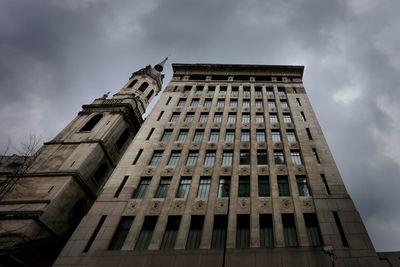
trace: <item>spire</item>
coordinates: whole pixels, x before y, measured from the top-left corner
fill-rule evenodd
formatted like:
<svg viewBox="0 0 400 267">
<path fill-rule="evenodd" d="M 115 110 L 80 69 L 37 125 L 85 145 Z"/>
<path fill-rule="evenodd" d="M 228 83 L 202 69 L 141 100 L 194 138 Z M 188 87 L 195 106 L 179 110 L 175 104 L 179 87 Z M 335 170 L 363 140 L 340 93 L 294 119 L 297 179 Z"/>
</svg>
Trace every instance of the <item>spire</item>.
<svg viewBox="0 0 400 267">
<path fill-rule="evenodd" d="M 161 73 L 163 70 L 163 68 L 165 63 L 168 59 L 168 57 L 166 57 L 163 61 L 156 65 L 155 65 L 154 69 Z"/>
</svg>

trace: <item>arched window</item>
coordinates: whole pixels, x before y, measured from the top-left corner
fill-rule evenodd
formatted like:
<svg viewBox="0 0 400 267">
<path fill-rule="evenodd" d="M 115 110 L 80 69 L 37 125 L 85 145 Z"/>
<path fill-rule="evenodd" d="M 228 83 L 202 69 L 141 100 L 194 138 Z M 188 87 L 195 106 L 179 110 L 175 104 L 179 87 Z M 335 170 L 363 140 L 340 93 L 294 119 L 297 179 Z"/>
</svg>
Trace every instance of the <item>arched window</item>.
<svg viewBox="0 0 400 267">
<path fill-rule="evenodd" d="M 148 101 L 150 99 L 154 92 L 154 90 L 151 90 L 149 94 L 147 96 Z"/>
<path fill-rule="evenodd" d="M 137 82 L 139 80 L 135 79 L 128 85 L 128 88 L 132 88 Z"/>
<path fill-rule="evenodd" d="M 115 143 L 118 150 L 121 150 L 128 139 L 130 135 L 130 131 L 129 128 L 126 128 L 122 134 L 120 136 L 116 142 L 117 143 Z"/>
<path fill-rule="evenodd" d="M 142 92 L 144 92 L 147 88 L 149 85 L 147 82 L 143 82 L 145 83 L 142 83 L 138 89 Z"/>
<path fill-rule="evenodd" d="M 91 131 L 95 126 L 101 119 L 103 116 L 103 114 L 97 114 L 95 115 L 82 127 L 80 131 Z"/>
<path fill-rule="evenodd" d="M 93 178 L 99 186 L 101 184 L 104 178 L 108 171 L 108 167 L 106 163 L 102 163 L 98 168 L 95 173 L 94 172 Z"/>
</svg>

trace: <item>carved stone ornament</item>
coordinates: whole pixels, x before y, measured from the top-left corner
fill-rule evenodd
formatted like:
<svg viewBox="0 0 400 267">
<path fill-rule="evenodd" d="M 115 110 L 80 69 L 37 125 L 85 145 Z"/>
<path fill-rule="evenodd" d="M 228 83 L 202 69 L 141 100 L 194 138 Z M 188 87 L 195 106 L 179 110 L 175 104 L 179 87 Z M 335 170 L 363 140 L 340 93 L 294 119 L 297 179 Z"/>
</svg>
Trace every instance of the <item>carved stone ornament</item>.
<svg viewBox="0 0 400 267">
<path fill-rule="evenodd" d="M 307 208 L 312 207 L 312 203 L 310 199 L 306 199 L 308 200 L 304 200 L 303 203 L 304 207 L 309 207 Z"/>
<path fill-rule="evenodd" d="M 286 199 L 285 199 L 283 200 L 282 201 L 282 207 L 286 209 L 290 208 L 291 207 L 291 203 L 290 200 Z"/>
<path fill-rule="evenodd" d="M 263 208 L 270 207 L 270 202 L 266 199 L 262 199 L 260 202 L 260 206 Z"/>
</svg>

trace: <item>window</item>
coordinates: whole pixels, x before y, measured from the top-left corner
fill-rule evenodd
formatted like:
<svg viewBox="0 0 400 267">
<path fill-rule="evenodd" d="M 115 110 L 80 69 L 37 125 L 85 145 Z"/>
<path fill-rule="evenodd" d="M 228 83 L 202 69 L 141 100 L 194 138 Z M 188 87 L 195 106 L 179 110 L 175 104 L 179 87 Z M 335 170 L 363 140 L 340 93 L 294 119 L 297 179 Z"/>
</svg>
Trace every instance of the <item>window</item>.
<svg viewBox="0 0 400 267">
<path fill-rule="evenodd" d="M 307 135 L 309 139 L 309 140 L 313 140 L 311 133 L 309 128 L 306 128 Z"/>
<path fill-rule="evenodd" d="M 215 113 L 214 116 L 214 123 L 220 123 L 222 120 L 222 113 Z"/>
<path fill-rule="evenodd" d="M 226 234 L 228 221 L 227 215 L 215 215 L 214 218 L 214 223 L 212 235 L 211 248 L 216 249 L 221 249 L 225 247 Z"/>
<path fill-rule="evenodd" d="M 243 113 L 242 116 L 242 123 L 250 123 L 250 114 L 248 113 Z"/>
<path fill-rule="evenodd" d="M 292 144 L 292 143 L 296 143 L 297 142 L 295 132 L 292 130 L 287 130 L 286 135 L 287 133 L 287 138 L 288 142 Z"/>
<path fill-rule="evenodd" d="M 221 176 L 219 180 L 218 189 L 218 196 L 219 198 L 224 197 L 229 197 L 230 187 L 230 177 L 225 176 Z"/>
<path fill-rule="evenodd" d="M 206 123 L 208 119 L 208 114 L 206 113 L 201 113 L 199 118 L 199 122 L 204 123 Z"/>
<path fill-rule="evenodd" d="M 318 165 L 320 164 L 320 160 L 317 152 L 315 148 L 313 148 L 312 151 L 313 151 L 313 155 L 314 159 Z"/>
<path fill-rule="evenodd" d="M 209 138 L 209 142 L 218 142 L 219 140 L 219 130 L 211 130 Z"/>
<path fill-rule="evenodd" d="M 184 106 L 186 102 L 186 98 L 180 98 L 177 105 L 179 107 L 183 107 Z"/>
<path fill-rule="evenodd" d="M 255 95 L 258 96 L 262 96 L 262 92 L 261 87 L 255 87 Z"/>
<path fill-rule="evenodd" d="M 306 122 L 306 118 L 304 112 L 300 112 L 301 115 L 304 122 Z"/>
<path fill-rule="evenodd" d="M 197 85 L 196 88 L 196 92 L 200 92 L 199 93 L 203 92 L 204 88 L 204 86 L 202 85 Z"/>
<path fill-rule="evenodd" d="M 227 91 L 227 87 L 225 86 L 220 86 L 220 90 L 219 93 L 224 96 L 225 96 Z"/>
<path fill-rule="evenodd" d="M 271 87 L 267 87 L 266 89 L 268 97 L 269 96 L 273 96 L 274 95 L 273 90 L 273 88 Z"/>
<path fill-rule="evenodd" d="M 192 86 L 190 85 L 186 85 L 188 86 L 184 86 L 184 92 L 190 92 L 192 88 Z"/>
<path fill-rule="evenodd" d="M 106 163 L 102 163 L 97 169 L 93 176 L 93 178 L 98 185 L 102 183 L 105 177 L 108 172 L 108 167 Z"/>
<path fill-rule="evenodd" d="M 302 106 L 299 98 L 296 98 L 296 100 L 298 104 L 299 107 Z M 294 88 L 293 88 L 294 90 L 296 89 Z M 295 93 L 296 93 L 296 92 L 295 91 Z"/>
<path fill-rule="evenodd" d="M 248 150 L 241 150 L 240 153 L 240 164 L 242 165 L 246 165 L 250 164 L 250 151 Z"/>
<path fill-rule="evenodd" d="M 231 93 L 233 97 L 237 97 L 238 95 L 238 87 L 232 87 Z"/>
<path fill-rule="evenodd" d="M 270 248 L 274 246 L 273 230 L 272 215 L 270 214 L 260 214 L 259 220 L 260 230 L 260 247 L 268 247 Z"/>
<path fill-rule="evenodd" d="M 238 103 L 236 99 L 231 99 L 230 102 L 230 107 L 233 108 L 237 108 L 237 105 Z"/>
<path fill-rule="evenodd" d="M 90 238 L 87 243 L 83 251 L 83 252 L 87 252 L 91 249 L 90 248 L 97 236 L 97 235 L 99 232 L 107 217 L 107 215 L 102 215 L 102 216 L 99 221 L 96 227 L 90 237 Z"/>
<path fill-rule="evenodd" d="M 274 160 L 275 164 L 285 164 L 284 154 L 282 150 L 275 150 L 274 153 Z"/>
<path fill-rule="evenodd" d="M 241 135 L 241 141 L 244 142 L 249 142 L 250 140 L 250 131 L 248 130 L 242 130 Z"/>
<path fill-rule="evenodd" d="M 268 100 L 268 107 L 271 108 L 275 108 L 276 107 L 275 102 L 274 100 Z"/>
<path fill-rule="evenodd" d="M 233 130 L 227 130 L 226 133 L 225 137 L 225 141 L 228 142 L 234 143 L 235 139 L 235 131 Z"/>
<path fill-rule="evenodd" d="M 297 185 L 300 197 L 301 196 L 311 196 L 310 191 L 308 186 L 307 177 L 303 176 L 296 176 Z"/>
<path fill-rule="evenodd" d="M 293 150 L 289 153 L 291 153 L 291 159 L 293 164 L 296 165 L 302 165 L 302 161 L 301 159 L 300 152 L 298 151 L 293 151 Z"/>
<path fill-rule="evenodd" d="M 169 121 L 172 122 L 177 122 L 178 119 L 180 115 L 180 113 L 174 112 L 171 117 Z"/>
<path fill-rule="evenodd" d="M 257 164 L 261 165 L 264 164 L 268 164 L 267 151 L 265 150 L 257 150 Z"/>
<path fill-rule="evenodd" d="M 215 92 L 215 86 L 209 86 L 208 89 L 208 93 L 209 95 L 213 95 Z"/>
<path fill-rule="evenodd" d="M 285 88 L 283 87 L 278 87 L 278 95 L 282 97 L 283 96 L 285 96 Z"/>
<path fill-rule="evenodd" d="M 202 215 L 192 215 L 191 217 L 191 221 L 186 245 L 186 249 L 196 249 L 200 247 L 202 231 L 204 222 L 204 216 Z"/>
<path fill-rule="evenodd" d="M 256 100 L 255 103 L 255 107 L 258 108 L 263 108 L 263 105 L 262 100 Z"/>
<path fill-rule="evenodd" d="M 178 235 L 179 225 L 181 221 L 181 216 L 168 216 L 168 219 L 167 226 L 165 229 L 164 235 L 162 241 L 161 240 L 160 250 L 166 250 L 173 249 L 175 245 L 176 238 Z"/>
<path fill-rule="evenodd" d="M 288 177 L 286 176 L 279 176 L 277 177 L 278 185 L 279 196 L 290 196 L 290 192 L 289 188 Z"/>
<path fill-rule="evenodd" d="M 262 113 L 257 113 L 256 116 L 256 123 L 264 123 L 264 117 Z"/>
<path fill-rule="evenodd" d="M 169 104 L 172 99 L 172 97 L 169 97 L 166 102 L 165 105 L 169 105 Z"/>
<path fill-rule="evenodd" d="M 136 79 L 135 79 L 130 83 L 129 84 L 127 87 L 127 88 L 131 88 L 136 84 L 138 80 Z"/>
<path fill-rule="evenodd" d="M 179 151 L 172 151 L 167 165 L 173 166 L 177 165 L 178 161 L 179 161 L 181 152 Z"/>
<path fill-rule="evenodd" d="M 250 95 L 250 87 L 243 87 L 243 93 L 244 97 L 249 97 Z"/>
<path fill-rule="evenodd" d="M 224 107 L 225 100 L 223 99 L 218 99 L 217 103 L 217 107 Z"/>
<path fill-rule="evenodd" d="M 151 128 L 151 129 L 146 139 L 147 140 L 149 140 L 151 137 L 155 129 L 156 128 Z"/>
<path fill-rule="evenodd" d="M 118 197 L 126 183 L 129 177 L 130 176 L 124 176 L 124 177 L 119 186 L 114 195 L 114 197 Z"/>
<path fill-rule="evenodd" d="M 181 142 L 185 141 L 188 135 L 188 130 L 186 129 L 181 129 L 177 137 L 177 140 L 175 141 L 179 141 Z"/>
<path fill-rule="evenodd" d="M 199 152 L 197 151 L 189 151 L 186 163 L 186 166 L 195 166 L 197 162 Z"/>
<path fill-rule="evenodd" d="M 167 129 L 165 130 L 164 131 L 164 132 L 160 140 L 162 142 L 166 142 L 170 140 L 172 135 L 172 129 Z"/>
<path fill-rule="evenodd" d="M 151 179 L 151 177 L 141 177 L 139 184 L 135 190 L 133 194 L 133 198 L 140 199 L 142 199 L 144 196 L 146 192 L 148 187 L 149 187 Z"/>
<path fill-rule="evenodd" d="M 283 119 L 284 123 L 291 123 L 292 121 L 290 113 L 284 113 L 283 115 Z"/>
<path fill-rule="evenodd" d="M 265 142 L 266 138 L 265 140 L 265 131 L 263 130 L 257 130 L 256 133 L 256 138 L 257 142 Z"/>
<path fill-rule="evenodd" d="M 271 113 L 269 114 L 270 122 L 271 124 L 278 123 L 278 118 L 276 113 Z"/>
<path fill-rule="evenodd" d="M 248 100 L 243 100 L 242 107 L 245 108 L 250 108 L 250 101 Z"/>
<path fill-rule="evenodd" d="M 122 247 L 124 243 L 130 229 L 133 222 L 134 218 L 133 216 L 122 216 L 120 221 L 111 241 L 109 246 L 109 250 L 120 250 Z"/>
<path fill-rule="evenodd" d="M 157 122 L 158 120 L 159 122 L 162 117 L 164 113 L 164 111 L 161 111 L 157 119 Z"/>
<path fill-rule="evenodd" d="M 103 116 L 103 114 L 97 114 L 92 117 L 91 118 L 80 130 L 81 131 L 91 131 L 95 126 L 101 119 Z"/>
<path fill-rule="evenodd" d="M 233 160 L 233 152 L 231 151 L 223 151 L 222 160 L 222 165 L 225 166 L 232 166 Z"/>
<path fill-rule="evenodd" d="M 157 198 L 165 198 L 167 194 L 171 180 L 171 177 L 161 177 L 161 179 L 158 187 L 154 197 Z"/>
<path fill-rule="evenodd" d="M 280 143 L 281 141 L 280 133 L 279 130 L 273 130 L 275 131 L 271 131 L 272 139 L 273 143 Z"/>
<path fill-rule="evenodd" d="M 204 107 L 209 108 L 211 107 L 212 103 L 212 99 L 205 99 L 204 103 Z"/>
<path fill-rule="evenodd" d="M 337 211 L 333 211 L 333 213 L 334 219 L 340 235 L 341 236 L 342 244 L 344 247 L 348 247 L 349 245 L 342 225 Z"/>
<path fill-rule="evenodd" d="M 140 157 L 143 152 L 143 149 L 140 149 L 136 155 L 136 156 L 132 164 L 135 165 L 138 161 Z"/>
<path fill-rule="evenodd" d="M 128 128 L 126 128 L 122 133 L 117 140 L 115 144 L 117 149 L 120 150 L 121 150 L 128 139 L 129 139 L 130 135 L 130 129 Z M 150 135 L 151 137 L 151 133 L 152 133 L 151 131 Z"/>
<path fill-rule="evenodd" d="M 239 176 L 238 193 L 238 197 L 249 197 L 250 195 L 250 177 L 248 176 Z"/>
<path fill-rule="evenodd" d="M 236 123 L 236 114 L 232 113 L 229 113 L 228 116 L 228 121 L 226 122 L 231 123 Z"/>
<path fill-rule="evenodd" d="M 138 89 L 139 91 L 144 92 L 145 92 L 145 91 L 147 88 L 149 84 L 147 82 L 143 82 L 145 83 L 142 83 L 140 87 Z"/>
<path fill-rule="evenodd" d="M 185 118 L 185 122 L 192 122 L 194 117 L 194 113 L 187 113 L 186 117 Z"/>
<path fill-rule="evenodd" d="M 195 142 L 201 142 L 203 139 L 204 134 L 204 130 L 196 130 L 194 135 L 193 140 Z"/>
<path fill-rule="evenodd" d="M 327 194 L 329 195 L 331 194 L 326 178 L 324 174 L 320 174 L 321 179 Z"/>
<path fill-rule="evenodd" d="M 204 164 L 204 166 L 214 166 L 216 154 L 215 155 L 215 151 L 207 151 L 205 155 Z"/>
<path fill-rule="evenodd" d="M 147 96 L 148 101 L 152 96 L 154 94 L 154 90 L 151 90 Z"/>
<path fill-rule="evenodd" d="M 179 184 L 178 189 L 176 193 L 176 198 L 186 198 L 190 188 L 191 182 L 191 178 L 189 177 L 182 177 Z"/>
<path fill-rule="evenodd" d="M 294 215 L 292 214 L 282 214 L 282 219 L 283 231 L 284 237 L 285 247 L 293 247 L 298 246 L 297 235 L 296 231 Z"/>
<path fill-rule="evenodd" d="M 248 248 L 250 245 L 250 216 L 247 214 L 240 214 L 242 215 L 237 215 L 237 221 L 236 240 L 236 248 Z"/>
<path fill-rule="evenodd" d="M 258 176 L 258 192 L 260 197 L 269 197 L 270 195 L 270 187 L 269 178 L 268 176 L 260 175 L 262 176 Z"/>
<path fill-rule="evenodd" d="M 147 250 L 147 249 L 149 245 L 156 225 L 158 218 L 157 216 L 146 216 L 144 220 L 142 228 L 135 246 L 134 250 L 139 251 Z"/>
<path fill-rule="evenodd" d="M 193 99 L 192 98 L 191 107 L 197 107 L 199 103 L 199 99 L 197 98 Z"/>
<path fill-rule="evenodd" d="M 321 246 L 322 244 L 322 240 L 319 228 L 318 223 L 317 217 L 315 213 L 305 213 L 304 215 L 304 219 L 307 232 L 308 238 L 310 245 L 311 246 Z"/>
<path fill-rule="evenodd" d="M 211 182 L 211 177 L 202 177 L 204 176 L 200 177 L 199 186 L 197 194 L 197 198 L 208 198 L 209 190 L 210 192 Z"/>
</svg>

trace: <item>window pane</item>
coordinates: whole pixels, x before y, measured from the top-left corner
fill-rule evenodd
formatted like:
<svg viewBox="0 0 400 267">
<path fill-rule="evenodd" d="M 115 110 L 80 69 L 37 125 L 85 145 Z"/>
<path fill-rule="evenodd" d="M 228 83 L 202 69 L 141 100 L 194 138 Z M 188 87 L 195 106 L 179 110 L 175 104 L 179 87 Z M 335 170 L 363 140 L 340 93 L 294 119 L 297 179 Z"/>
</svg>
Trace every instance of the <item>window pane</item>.
<svg viewBox="0 0 400 267">
<path fill-rule="evenodd" d="M 232 144 L 235 140 L 235 133 L 236 132 L 227 130 L 225 138 L 226 143 L 227 142 L 232 142 Z"/>
<path fill-rule="evenodd" d="M 160 141 L 161 141 L 165 142 L 170 140 L 172 134 L 172 130 L 165 130 L 162 136 Z"/>
<path fill-rule="evenodd" d="M 271 108 L 275 108 L 276 106 L 275 105 L 275 101 L 268 101 L 268 107 Z"/>
<path fill-rule="evenodd" d="M 216 123 L 220 123 L 222 120 L 222 114 L 220 113 L 215 113 L 214 116 L 214 122 Z"/>
<path fill-rule="evenodd" d="M 250 164 L 250 151 L 248 150 L 241 150 L 240 153 L 240 163 L 241 165 L 245 165 Z"/>
<path fill-rule="evenodd" d="M 261 197 L 265 197 L 270 196 L 270 190 L 269 177 L 267 176 L 258 176 L 258 186 L 259 196 Z"/>
<path fill-rule="evenodd" d="M 261 100 L 256 100 L 255 103 L 256 108 L 263 108 L 263 105 Z"/>
<path fill-rule="evenodd" d="M 227 227 L 227 216 L 225 215 L 215 215 L 214 218 L 214 222 L 213 231 L 212 235 L 211 248 L 217 249 L 221 249 L 224 248 L 225 244 Z"/>
<path fill-rule="evenodd" d="M 289 143 L 296 143 L 297 140 L 296 139 L 295 133 L 292 131 L 287 131 L 287 139 Z"/>
<path fill-rule="evenodd" d="M 197 194 L 197 198 L 207 198 L 210 190 L 211 184 L 211 178 L 209 177 L 200 177 L 199 187 L 198 190 Z"/>
<path fill-rule="evenodd" d="M 200 247 L 202 231 L 204 222 L 204 216 L 200 215 L 192 215 L 191 217 L 191 221 L 189 230 L 188 237 L 186 245 L 186 249 L 196 249 Z"/>
<path fill-rule="evenodd" d="M 232 113 L 228 114 L 228 123 L 236 123 L 236 114 L 230 114 Z"/>
<path fill-rule="evenodd" d="M 201 142 L 203 140 L 204 132 L 203 130 L 196 130 L 195 135 L 194 133 L 193 141 L 196 142 Z"/>
<path fill-rule="evenodd" d="M 153 155 L 148 165 L 149 165 L 153 166 L 158 165 L 161 160 L 163 152 L 161 151 L 155 151 L 153 154 Z"/>
<path fill-rule="evenodd" d="M 224 151 L 223 154 L 222 161 L 222 165 L 225 166 L 232 166 L 233 160 L 233 152 L 231 151 Z"/>
<path fill-rule="evenodd" d="M 109 248 L 111 250 L 120 250 L 122 247 L 124 243 L 130 229 L 133 222 L 134 218 L 133 216 L 122 216 L 121 219 L 117 228 L 110 243 Z"/>
<path fill-rule="evenodd" d="M 260 247 L 270 247 L 270 248 L 274 246 L 273 230 L 272 215 L 270 214 L 260 214 L 259 220 L 260 222 Z"/>
<path fill-rule="evenodd" d="M 283 119 L 284 123 L 291 123 L 292 122 L 290 114 L 283 114 Z"/>
<path fill-rule="evenodd" d="M 279 196 L 290 196 L 290 194 L 288 180 L 287 176 L 278 176 L 277 178 L 278 182 L 278 186 Z"/>
<path fill-rule="evenodd" d="M 278 131 L 273 131 L 271 132 L 272 136 L 272 141 L 275 143 L 280 143 L 281 141 L 280 132 Z"/>
<path fill-rule="evenodd" d="M 319 229 L 317 217 L 315 213 L 305 213 L 304 216 L 305 223 L 309 242 L 311 247 L 312 246 L 321 246 L 322 244 L 322 240 Z"/>
<path fill-rule="evenodd" d="M 230 102 L 230 107 L 232 108 L 236 108 L 237 106 L 237 100 L 235 99 L 231 99 Z"/>
<path fill-rule="evenodd" d="M 249 197 L 250 195 L 250 177 L 248 176 L 239 176 L 238 197 Z"/>
<path fill-rule="evenodd" d="M 191 103 L 191 107 L 197 107 L 199 102 L 199 99 L 193 99 Z"/>
<path fill-rule="evenodd" d="M 212 103 L 212 100 L 210 99 L 205 99 L 204 103 L 204 107 L 208 108 L 211 107 Z"/>
<path fill-rule="evenodd" d="M 173 113 L 170 119 L 170 122 L 176 122 L 178 120 L 180 113 Z"/>
<path fill-rule="evenodd" d="M 201 114 L 199 118 L 199 122 L 206 123 L 208 119 L 208 114 L 202 113 Z"/>
<path fill-rule="evenodd" d="M 215 160 L 215 152 L 211 152 L 210 151 L 206 152 L 204 163 L 205 166 L 214 166 Z"/>
<path fill-rule="evenodd" d="M 180 158 L 180 152 L 174 152 L 174 150 L 171 154 L 170 158 L 168 162 L 168 165 L 174 166 L 177 165 L 178 162 Z"/>
<path fill-rule="evenodd" d="M 192 122 L 194 117 L 194 114 L 192 113 L 187 113 L 186 117 L 185 118 L 185 122 Z"/>
<path fill-rule="evenodd" d="M 285 163 L 283 151 L 274 151 L 274 158 L 275 164 L 283 164 Z"/>
<path fill-rule="evenodd" d="M 177 105 L 180 107 L 184 106 L 186 102 L 186 97 L 185 99 L 181 98 L 181 100 L 180 98 Z"/>
<path fill-rule="evenodd" d="M 270 123 L 273 124 L 274 123 L 278 123 L 278 118 L 276 114 L 271 114 L 269 115 L 270 119 Z"/>
<path fill-rule="evenodd" d="M 170 216 L 169 215 L 167 224 L 162 241 L 160 246 L 160 250 L 167 250 L 172 249 L 174 248 L 177 235 L 179 228 L 181 217 L 179 216 Z"/>
<path fill-rule="evenodd" d="M 263 130 L 257 130 L 256 133 L 256 138 L 257 142 L 265 142 L 265 131 Z"/>
<path fill-rule="evenodd" d="M 264 122 L 264 118 L 263 114 L 256 114 L 256 123 L 263 123 Z"/>
<path fill-rule="evenodd" d="M 219 180 L 218 191 L 218 197 L 229 197 L 230 187 L 230 177 L 226 177 L 222 176 Z"/>
<path fill-rule="evenodd" d="M 258 150 L 257 153 L 257 164 L 268 164 L 267 151 L 265 150 Z"/>
<path fill-rule="evenodd" d="M 241 141 L 244 142 L 249 142 L 250 140 L 250 132 L 247 130 L 242 130 L 241 135 Z"/>
<path fill-rule="evenodd" d="M 160 183 L 157 189 L 155 196 L 155 198 L 165 198 L 171 181 L 171 178 L 167 177 L 162 177 L 160 181 Z"/>
<path fill-rule="evenodd" d="M 211 130 L 209 138 L 209 142 L 218 142 L 219 140 L 219 131 L 217 130 Z"/>
<path fill-rule="evenodd" d="M 242 116 L 242 123 L 250 123 L 250 114 L 244 113 Z"/>
<path fill-rule="evenodd" d="M 148 247 L 150 243 L 157 221 L 158 217 L 154 216 L 146 216 L 140 233 L 134 250 L 139 251 L 146 250 Z"/>
<path fill-rule="evenodd" d="M 300 197 L 301 196 L 310 196 L 310 191 L 308 185 L 307 178 L 304 176 L 296 176 L 297 185 Z"/>
<path fill-rule="evenodd" d="M 250 216 L 246 214 L 247 215 L 237 215 L 237 222 L 236 241 L 236 248 L 248 248 L 250 244 Z"/>
<path fill-rule="evenodd" d="M 176 198 L 186 198 L 190 188 L 191 180 L 189 177 L 182 177 L 176 194 Z"/>
<path fill-rule="evenodd" d="M 188 154 L 187 160 L 186 162 L 186 166 L 195 166 L 197 162 L 198 156 L 198 151 L 190 151 Z"/>
<path fill-rule="evenodd" d="M 295 224 L 294 215 L 292 214 L 282 214 L 282 221 L 284 237 L 285 245 L 287 247 L 293 247 L 298 245 L 296 229 Z"/>
<path fill-rule="evenodd" d="M 177 136 L 177 141 L 185 141 L 187 137 L 188 133 L 188 130 L 181 130 L 179 133 L 178 138 Z"/>
<path fill-rule="evenodd" d="M 243 100 L 243 105 L 242 103 L 243 108 L 250 108 L 250 101 L 248 100 Z"/>
<path fill-rule="evenodd" d="M 291 154 L 291 158 L 294 165 L 302 165 L 302 161 L 301 159 L 300 152 L 298 151 L 292 151 L 290 152 Z"/>
<path fill-rule="evenodd" d="M 151 180 L 151 177 L 142 177 L 139 183 L 139 184 L 134 192 L 133 197 L 133 198 L 137 198 L 139 199 L 143 198 L 146 192 Z"/>
</svg>

